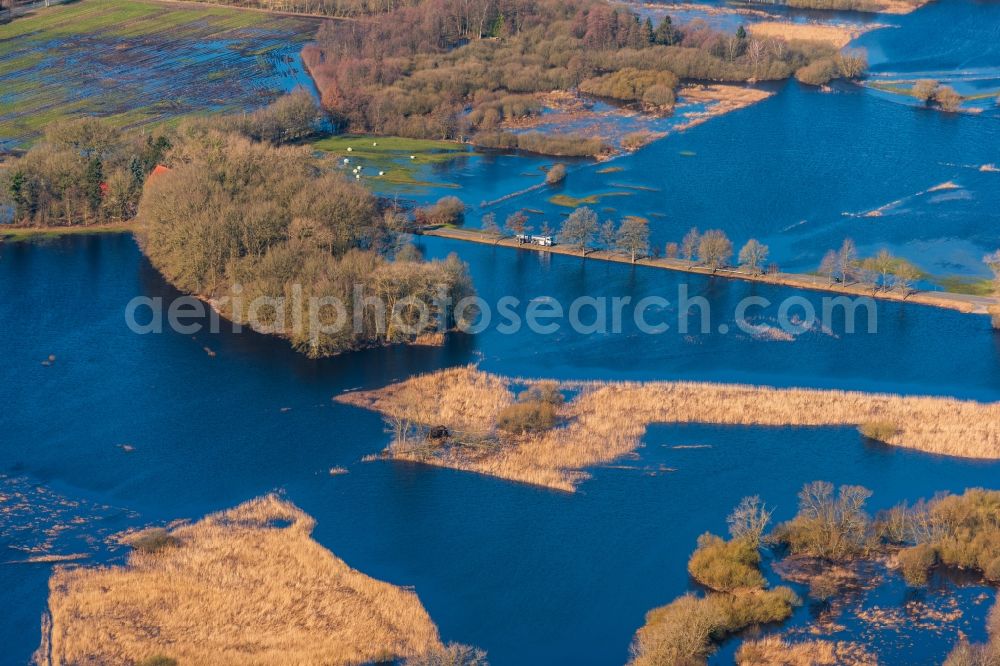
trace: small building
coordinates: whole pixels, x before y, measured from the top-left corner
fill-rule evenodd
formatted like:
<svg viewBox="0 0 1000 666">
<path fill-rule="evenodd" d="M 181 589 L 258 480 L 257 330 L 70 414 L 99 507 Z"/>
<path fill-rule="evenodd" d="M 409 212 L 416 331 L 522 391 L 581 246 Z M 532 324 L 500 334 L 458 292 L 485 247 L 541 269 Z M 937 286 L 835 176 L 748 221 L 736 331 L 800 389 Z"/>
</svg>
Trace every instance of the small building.
<svg viewBox="0 0 1000 666">
<path fill-rule="evenodd" d="M 554 244 L 551 236 L 541 235 L 517 234 L 515 238 L 519 244 L 529 244 L 541 246 L 551 246 Z"/>
</svg>

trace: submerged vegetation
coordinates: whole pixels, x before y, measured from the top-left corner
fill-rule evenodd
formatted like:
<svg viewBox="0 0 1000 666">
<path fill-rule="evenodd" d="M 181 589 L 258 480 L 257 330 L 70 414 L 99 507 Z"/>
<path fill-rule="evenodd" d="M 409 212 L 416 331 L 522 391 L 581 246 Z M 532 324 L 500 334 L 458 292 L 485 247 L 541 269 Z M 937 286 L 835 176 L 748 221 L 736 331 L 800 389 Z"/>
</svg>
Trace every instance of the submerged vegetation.
<svg viewBox="0 0 1000 666">
<path fill-rule="evenodd" d="M 825 390 L 785 389 L 720 384 L 675 382 L 623 383 L 589 382 L 556 384 L 546 383 L 546 391 L 575 389 L 579 392 L 570 402 L 552 402 L 555 420 L 538 420 L 549 428 L 513 428 L 513 433 L 498 427 L 498 419 L 515 401 L 510 381 L 466 366 L 420 376 L 375 391 L 351 392 L 338 396 L 336 400 L 382 412 L 394 437 L 384 456 L 444 466 L 570 491 L 587 476 L 584 468 L 620 457 L 637 449 L 649 423 L 706 423 L 744 425 L 858 425 L 876 419 L 899 424 L 888 443 L 933 453 L 995 459 L 1000 458 L 1000 405 L 960 401 L 946 398 L 912 397 Z"/>
<path fill-rule="evenodd" d="M 434 625 L 415 593 L 371 578 L 351 568 L 311 538 L 314 521 L 295 506 L 272 495 L 208 516 L 196 523 L 171 529 L 167 535 L 177 543 L 166 549 L 132 551 L 125 566 L 57 569 L 51 580 L 49 604 L 51 619 L 40 653 L 46 662 L 54 665 L 88 663 L 145 663 L 280 664 L 324 663 L 343 665 L 428 656 L 456 648 L 443 646 Z M 423 661 L 413 663 L 452 663 Z"/>
<path fill-rule="evenodd" d="M 703 597 L 691 592 L 647 614 L 646 623 L 636 633 L 632 648 L 634 666 L 661 664 L 703 664 L 717 642 L 744 628 L 785 621 L 798 601 L 791 589 L 780 587 L 770 590 L 760 569 L 760 546 L 774 547 L 774 554 L 784 562 L 811 563 L 833 575 L 839 564 L 860 560 L 882 560 L 899 569 L 909 584 L 919 587 L 927 583 L 927 568 L 938 565 L 978 571 L 988 582 L 997 583 L 1000 570 L 990 571 L 994 563 L 1000 563 L 1000 491 L 969 489 L 962 495 L 940 495 L 911 507 L 902 504 L 873 518 L 866 512 L 866 502 L 873 493 L 864 487 L 845 485 L 838 489 L 824 480 L 806 484 L 799 494 L 798 514 L 764 535 L 771 514 L 757 497 L 745 498 L 729 517 L 731 540 L 708 534 L 701 536 L 687 566 L 694 581 L 709 589 Z M 878 663 L 875 657 L 858 643 L 821 640 L 788 641 L 776 635 L 745 639 L 736 653 L 736 662 L 742 666 L 781 664 L 838 665 Z M 946 663 L 950 666 L 985 666 L 995 662 L 1000 634 L 1000 612 L 994 607 L 988 622 L 989 643 L 972 645 L 962 636 Z M 844 591 L 836 584 L 826 592 L 819 577 L 810 581 L 810 595 L 828 601 Z M 778 575 L 787 576 L 786 567 L 774 566 Z"/>
<path fill-rule="evenodd" d="M 142 0 L 84 0 L 40 8 L 0 26 L 0 73 L 3 77 L 3 99 L 0 103 L 0 151 L 24 146 L 39 138 L 51 123 L 83 116 L 100 117 L 116 128 L 152 127 L 197 113 L 242 111 L 267 103 L 298 84 L 307 84 L 307 76 L 294 56 L 302 43 L 311 38 L 319 24 L 315 20 L 251 12 L 191 3 L 171 3 Z"/>
<path fill-rule="evenodd" d="M 691 665 L 703 663 L 717 642 L 749 627 L 769 624 L 786 620 L 801 601 L 789 587 L 767 588 L 767 583 L 760 570 L 761 560 L 758 543 L 750 534 L 733 529 L 732 539 L 728 541 L 707 533 L 698 539 L 698 547 L 691 557 L 688 568 L 693 578 L 710 589 L 704 597 L 689 593 L 662 607 L 650 611 L 643 626 L 637 631 L 633 642 L 630 666 L 657 666 L 663 664 Z M 731 518 L 731 524 L 741 524 L 745 518 L 738 509 Z M 766 520 L 759 528 L 766 528 Z"/>
</svg>

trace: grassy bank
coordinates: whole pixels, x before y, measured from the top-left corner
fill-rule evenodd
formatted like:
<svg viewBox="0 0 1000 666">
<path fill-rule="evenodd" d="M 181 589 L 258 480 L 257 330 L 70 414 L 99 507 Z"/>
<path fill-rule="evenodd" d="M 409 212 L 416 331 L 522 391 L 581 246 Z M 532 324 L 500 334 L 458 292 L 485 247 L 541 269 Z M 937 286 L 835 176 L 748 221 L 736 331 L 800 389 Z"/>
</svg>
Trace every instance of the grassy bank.
<svg viewBox="0 0 1000 666">
<path fill-rule="evenodd" d="M 8 241 L 12 242 L 52 238 L 68 235 L 75 235 L 121 233 L 132 232 L 133 226 L 128 223 L 111 223 L 105 224 L 31 227 L 11 226 L 0 226 L 0 241 Z"/>
<path fill-rule="evenodd" d="M 887 444 L 936 454 L 1000 460 L 1000 403 L 982 403 L 930 397 L 916 397 L 827 390 L 787 389 L 739 385 L 682 382 L 618 383 L 587 382 L 558 384 L 558 390 L 576 389 L 581 392 L 570 402 L 554 407 L 557 427 L 541 427 L 514 434 L 502 426 L 516 400 L 509 380 L 466 367 L 424 375 L 376 391 L 345 393 L 337 401 L 382 412 L 393 425 L 395 439 L 383 453 L 387 458 L 428 463 L 569 491 L 588 476 L 584 468 L 614 460 L 637 449 L 649 423 L 700 423 L 753 426 L 856 426 L 878 422 L 894 426 L 885 438 Z M 448 437 L 429 438 L 426 428 L 447 427 Z"/>
<path fill-rule="evenodd" d="M 351 160 L 344 166 L 350 171 L 356 166 L 362 166 L 362 179 L 376 178 L 381 181 L 401 185 L 424 185 L 416 179 L 416 171 L 425 166 L 445 163 L 470 153 L 470 146 L 454 141 L 428 140 L 389 136 L 353 135 L 336 135 L 323 138 L 312 144 L 315 149 L 328 154 L 342 164 L 343 159 Z M 441 187 L 442 183 L 434 183 L 434 187 Z M 378 172 L 385 172 L 380 177 Z"/>
<path fill-rule="evenodd" d="M 315 522 L 295 506 L 271 495 L 172 530 L 151 530 L 132 539 L 134 548 L 125 567 L 57 569 L 50 582 L 51 625 L 43 638 L 43 662 L 55 665 L 86 663 L 147 663 L 156 656 L 185 664 L 356 664 L 424 654 L 442 649 L 436 628 L 414 592 L 372 579 L 353 569 L 309 537 Z"/>
<path fill-rule="evenodd" d="M 940 292 L 916 292 L 905 295 L 901 293 L 880 291 L 873 294 L 872 290 L 858 284 L 831 283 L 824 277 L 808 274 L 786 273 L 758 274 L 732 269 L 716 269 L 681 259 L 658 258 L 637 260 L 637 265 L 669 270 L 779 285 L 802 289 L 872 297 L 883 300 L 902 301 L 955 310 L 965 313 L 987 314 L 987 309 L 997 304 L 997 299 L 980 294 L 948 291 Z M 438 228 L 421 230 L 423 234 L 433 236 L 492 245 L 521 250 L 553 253 L 580 257 L 579 250 L 563 245 L 544 247 L 533 245 L 520 245 L 512 238 L 497 238 L 475 230 L 465 229 Z M 631 263 L 630 258 L 622 254 L 600 250 L 588 252 L 585 259 L 621 263 Z"/>
</svg>

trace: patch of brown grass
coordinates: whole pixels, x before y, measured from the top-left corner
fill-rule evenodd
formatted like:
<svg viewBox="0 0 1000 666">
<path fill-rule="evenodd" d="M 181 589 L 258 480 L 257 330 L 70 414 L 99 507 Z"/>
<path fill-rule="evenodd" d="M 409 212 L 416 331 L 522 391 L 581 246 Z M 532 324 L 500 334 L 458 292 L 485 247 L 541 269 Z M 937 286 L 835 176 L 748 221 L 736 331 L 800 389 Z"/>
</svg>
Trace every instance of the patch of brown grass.
<svg viewBox="0 0 1000 666">
<path fill-rule="evenodd" d="M 763 21 L 750 24 L 747 28 L 753 36 L 760 38 L 779 38 L 787 40 L 817 41 L 829 44 L 839 49 L 844 47 L 860 35 L 873 28 L 855 25 L 812 23 L 796 23 L 781 21 Z"/>
<path fill-rule="evenodd" d="M 736 654 L 736 663 L 740 666 L 865 666 L 877 664 L 877 659 L 857 643 L 814 640 L 791 643 L 776 637 L 766 637 L 762 639 L 745 641 Z"/>
<path fill-rule="evenodd" d="M 50 626 L 43 638 L 44 664 L 131 664 L 157 655 L 174 659 L 179 663 L 225 665 L 357 664 L 422 654 L 443 649 L 436 629 L 415 593 L 371 578 L 351 568 L 309 537 L 315 521 L 292 504 L 271 494 L 169 531 L 176 544 L 154 552 L 133 550 L 125 567 L 58 568 L 50 581 Z"/>
<path fill-rule="evenodd" d="M 684 104 L 697 103 L 705 103 L 709 105 L 707 109 L 697 112 L 683 112 L 683 116 L 689 120 L 678 125 L 676 130 L 684 130 L 700 124 L 714 117 L 744 108 L 770 97 L 773 93 L 765 90 L 744 86 L 720 84 L 690 84 L 682 86 L 679 92 L 680 101 Z"/>
<path fill-rule="evenodd" d="M 982 403 L 935 397 L 915 397 L 830 390 L 786 389 L 744 385 L 689 382 L 562 383 L 559 388 L 580 390 L 577 397 L 559 408 L 559 417 L 565 425 L 544 432 L 512 437 L 496 432 L 496 417 L 513 399 L 509 380 L 464 366 L 417 377 L 379 390 L 343 394 L 335 399 L 428 426 L 444 425 L 453 431 L 475 434 L 479 441 L 470 446 L 469 437 L 428 447 L 425 442 L 395 442 L 383 453 L 389 458 L 425 462 L 568 491 L 587 476 L 583 468 L 614 460 L 637 449 L 649 423 L 697 423 L 755 426 L 857 426 L 871 422 L 892 423 L 898 430 L 885 443 L 936 454 L 985 459 L 1000 459 L 1000 403 Z"/>
</svg>

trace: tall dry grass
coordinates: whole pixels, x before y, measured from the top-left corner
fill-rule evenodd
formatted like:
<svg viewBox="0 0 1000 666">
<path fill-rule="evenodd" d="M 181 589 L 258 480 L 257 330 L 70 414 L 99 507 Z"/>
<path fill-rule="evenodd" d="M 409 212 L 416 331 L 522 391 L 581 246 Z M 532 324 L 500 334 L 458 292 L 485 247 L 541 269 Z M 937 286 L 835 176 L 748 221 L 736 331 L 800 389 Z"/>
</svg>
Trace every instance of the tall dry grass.
<svg viewBox="0 0 1000 666">
<path fill-rule="evenodd" d="M 637 449 L 649 423 L 697 423 L 756 426 L 855 426 L 875 422 L 893 424 L 897 431 L 885 443 L 935 454 L 984 459 L 1000 459 L 1000 403 L 982 403 L 935 397 L 916 397 L 830 390 L 786 389 L 744 385 L 689 382 L 565 382 L 561 388 L 580 390 L 576 398 L 559 408 L 565 424 L 550 431 L 511 438 L 495 431 L 498 411 L 513 401 L 509 380 L 467 366 L 424 375 L 375 391 L 339 395 L 339 401 L 410 419 L 426 426 L 444 425 L 451 429 L 491 437 L 485 445 L 428 447 L 395 441 L 385 452 L 388 457 L 430 463 L 568 491 L 588 475 L 583 470 L 587 467 L 612 460 Z"/>
<path fill-rule="evenodd" d="M 796 642 L 789 642 L 776 637 L 766 637 L 761 639 L 745 641 L 736 654 L 736 663 L 740 666 L 873 666 L 878 663 L 876 657 L 868 652 L 864 647 L 856 643 L 840 641 L 812 640 Z"/>
<path fill-rule="evenodd" d="M 358 664 L 389 658 L 414 656 L 443 649 L 436 629 L 415 593 L 371 578 L 355 570 L 310 538 L 315 521 L 292 504 L 271 494 L 171 531 L 180 543 L 155 553 L 132 551 L 126 567 L 58 568 L 50 581 L 50 624 L 39 657 L 46 664 L 132 664 L 154 656 L 169 657 L 181 664 L 249 665 Z"/>
</svg>

